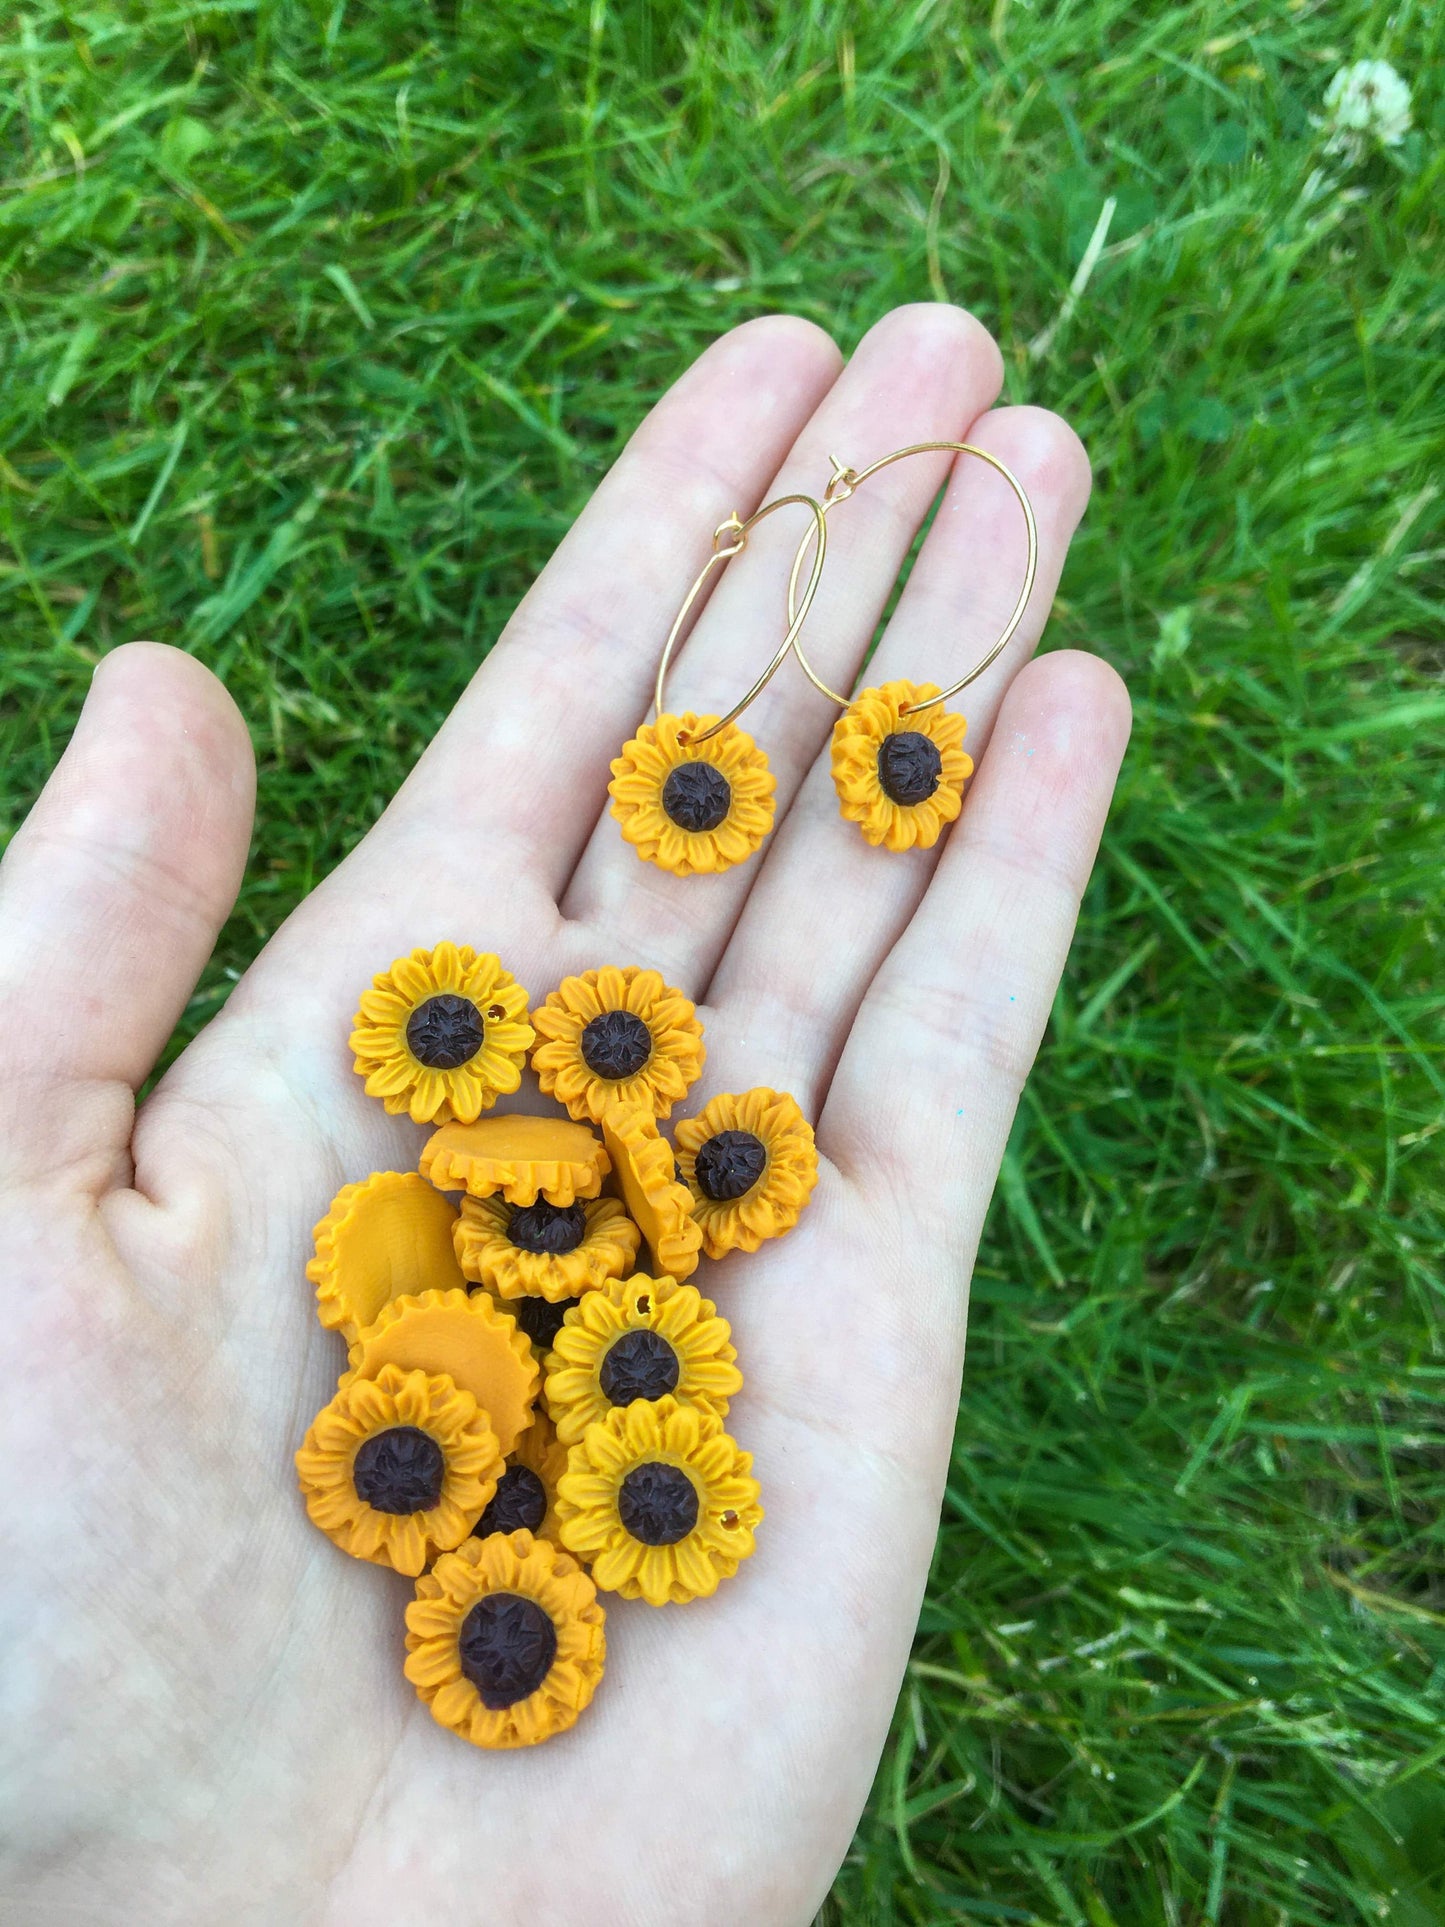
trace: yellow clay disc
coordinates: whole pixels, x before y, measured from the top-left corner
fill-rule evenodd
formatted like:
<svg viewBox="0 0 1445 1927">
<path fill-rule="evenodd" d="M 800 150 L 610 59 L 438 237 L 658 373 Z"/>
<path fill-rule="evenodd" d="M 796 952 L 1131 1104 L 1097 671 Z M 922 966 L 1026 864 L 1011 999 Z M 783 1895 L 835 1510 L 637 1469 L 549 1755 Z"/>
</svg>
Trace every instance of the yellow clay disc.
<svg viewBox="0 0 1445 1927">
<path fill-rule="evenodd" d="M 499 1194 L 511 1203 L 527 1207 L 541 1198 L 560 1207 L 597 1196 L 611 1163 L 603 1143 L 589 1126 L 569 1119 L 513 1114 L 482 1119 L 470 1124 L 448 1123 L 437 1130 L 424 1148 L 420 1163 L 421 1174 L 441 1190 L 462 1191 L 481 1198 Z"/>
<path fill-rule="evenodd" d="M 512 1452 L 520 1435 L 531 1423 L 541 1375 L 527 1338 L 486 1293 L 430 1291 L 392 1301 L 350 1349 L 349 1371 L 340 1382 L 343 1389 L 355 1378 L 375 1379 L 387 1364 L 449 1377 L 472 1396 L 488 1416 L 503 1456 Z"/>
<path fill-rule="evenodd" d="M 318 1316 L 324 1326 L 338 1330 L 351 1344 L 393 1298 L 435 1290 L 466 1289 L 454 1245 L 455 1207 L 415 1172 L 380 1172 L 342 1189 L 315 1230 L 315 1255 L 307 1266 L 307 1275 L 316 1287 Z"/>
<path fill-rule="evenodd" d="M 653 1115 L 638 1105 L 615 1104 L 607 1109 L 601 1124 L 618 1191 L 652 1255 L 653 1268 L 682 1281 L 697 1268 L 703 1233 L 692 1217 L 692 1193 L 676 1177 L 673 1150 L 660 1133 Z"/>
</svg>

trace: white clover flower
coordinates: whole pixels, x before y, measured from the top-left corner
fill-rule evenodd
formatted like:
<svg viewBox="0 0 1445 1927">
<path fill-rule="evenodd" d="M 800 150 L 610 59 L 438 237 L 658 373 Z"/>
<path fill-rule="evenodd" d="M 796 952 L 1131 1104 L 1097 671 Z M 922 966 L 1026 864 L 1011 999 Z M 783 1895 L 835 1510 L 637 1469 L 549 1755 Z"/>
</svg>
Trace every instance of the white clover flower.
<svg viewBox="0 0 1445 1927">
<path fill-rule="evenodd" d="M 1388 147 L 1398 146 L 1412 126 L 1410 86 L 1387 60 L 1362 60 L 1340 69 L 1333 77 L 1324 95 L 1324 119 L 1317 123 L 1327 130 L 1326 152 L 1342 155 L 1351 163 L 1358 162 L 1371 138 Z"/>
</svg>

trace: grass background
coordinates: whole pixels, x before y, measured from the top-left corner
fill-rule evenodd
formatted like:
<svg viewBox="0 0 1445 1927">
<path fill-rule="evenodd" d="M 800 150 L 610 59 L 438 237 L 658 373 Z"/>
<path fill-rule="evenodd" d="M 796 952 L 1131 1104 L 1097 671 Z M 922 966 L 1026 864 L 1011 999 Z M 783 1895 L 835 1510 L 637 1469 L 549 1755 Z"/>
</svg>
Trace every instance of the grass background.
<svg viewBox="0 0 1445 1927">
<path fill-rule="evenodd" d="M 707 339 L 760 309 L 800 310 L 850 342 L 892 303 L 939 297 L 973 306 L 1004 343 L 1010 395 L 1061 409 L 1091 446 L 1098 484 L 1049 635 L 1106 652 L 1133 685 L 1139 727 L 1047 1051 L 1019 1119 L 979 1267 L 970 1371 L 933 1582 L 889 1751 L 826 1922 L 1067 1922 L 1069 1927 L 1445 1920 L 1445 1477 L 1440 1046 L 1442 393 L 1440 14 L 1423 4 L 929 4 L 561 4 L 556 0 L 80 5 L 31 0 L 0 32 L 0 830 L 12 831 L 62 746 L 98 655 L 138 633 L 185 643 L 223 674 L 254 726 L 262 806 L 251 877 L 187 1027 L 203 1022 L 258 944 L 378 811 L 642 411 Z M 1384 54 L 1416 84 L 1416 135 L 1350 169 L 1325 157 L 1311 118 L 1337 65 Z M 1068 287 L 1108 201 L 1108 240 L 1070 313 Z"/>
</svg>

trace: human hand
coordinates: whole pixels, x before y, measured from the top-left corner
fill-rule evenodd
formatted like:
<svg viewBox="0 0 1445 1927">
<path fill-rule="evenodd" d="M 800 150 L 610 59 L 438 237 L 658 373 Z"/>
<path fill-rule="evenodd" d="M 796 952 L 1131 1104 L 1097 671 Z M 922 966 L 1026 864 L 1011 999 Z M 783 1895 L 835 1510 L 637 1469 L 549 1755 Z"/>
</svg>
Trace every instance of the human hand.
<svg viewBox="0 0 1445 1927">
<path fill-rule="evenodd" d="M 832 342 L 799 320 L 757 320 L 714 344 L 646 419 L 381 821 L 288 921 L 136 1116 L 132 1098 L 165 1043 L 234 901 L 250 835 L 253 777 L 247 734 L 226 692 L 195 659 L 142 643 L 102 663 L 71 745 L 0 870 L 0 1233 L 8 1318 L 0 1688 L 1 1912 L 20 1921 L 288 1922 L 807 1922 L 823 1899 L 866 1797 L 908 1654 L 933 1546 L 958 1397 L 970 1267 L 1017 1099 L 1044 1028 L 1128 733 L 1128 700 L 1111 669 L 1075 652 L 1028 662 L 1089 488 L 1086 458 L 1065 425 L 1035 408 L 995 409 L 1001 358 L 981 326 L 955 309 L 920 306 L 887 316 L 842 371 Z M 679 1111 L 759 1083 L 790 1090 L 816 1124 L 823 1169 L 793 1234 L 694 1279 L 731 1322 L 746 1385 L 726 1423 L 753 1456 L 767 1514 L 755 1557 L 711 1599 L 664 1610 L 609 1600 L 607 1677 L 577 1728 L 530 1753 L 480 1754 L 436 1726 L 401 1673 L 405 1580 L 347 1559 L 307 1523 L 290 1458 L 343 1362 L 305 1283 L 309 1229 L 344 1181 L 414 1164 L 424 1134 L 364 1097 L 345 1044 L 359 990 L 394 956 L 447 937 L 496 952 L 537 1000 L 567 974 L 611 962 L 649 964 L 697 1000 L 707 1031 L 707 1074 Z M 1021 476 L 1039 518 L 1040 574 L 1023 628 L 963 701 L 975 770 L 962 819 L 933 852 L 874 851 L 838 816 L 825 750 L 834 712 L 788 664 L 744 719 L 778 776 L 778 826 L 757 859 L 721 876 L 677 879 L 640 862 L 605 811 L 608 762 L 645 714 L 662 639 L 717 523 L 787 489 L 822 494 L 830 452 L 858 466 L 905 442 L 978 440 Z M 1001 627 L 1023 574 L 1023 522 L 999 477 L 963 457 L 868 676 L 953 679 Z M 928 456 L 885 470 L 837 514 L 806 641 L 821 674 L 848 687 L 948 461 Z M 766 522 L 718 586 L 675 664 L 673 708 L 724 712 L 777 644 L 802 510 Z"/>
</svg>

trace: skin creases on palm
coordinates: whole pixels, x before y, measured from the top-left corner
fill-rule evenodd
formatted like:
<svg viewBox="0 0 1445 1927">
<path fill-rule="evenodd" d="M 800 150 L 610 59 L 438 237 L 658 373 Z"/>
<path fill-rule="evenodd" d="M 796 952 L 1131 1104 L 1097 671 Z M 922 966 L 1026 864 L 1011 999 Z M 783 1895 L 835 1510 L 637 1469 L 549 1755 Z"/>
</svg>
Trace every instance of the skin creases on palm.
<svg viewBox="0 0 1445 1927">
<path fill-rule="evenodd" d="M 996 408 L 998 351 L 970 317 L 946 307 L 898 310 L 866 336 L 846 368 L 817 329 L 783 318 L 750 324 L 714 345 L 649 416 L 382 821 L 287 923 L 132 1122 L 131 1100 L 187 998 L 237 889 L 250 829 L 250 747 L 229 698 L 190 657 L 140 644 L 105 659 L 66 758 L 0 868 L 0 1231 L 16 1361 L 3 1412 L 0 1911 L 19 1920 L 500 1922 L 574 1919 L 579 1884 L 597 1921 L 808 1921 L 846 1849 L 885 1738 L 929 1566 L 958 1395 L 969 1270 L 1018 1090 L 1043 1029 L 1127 734 L 1127 705 L 1114 674 L 1090 657 L 1060 653 L 1026 667 L 1087 490 L 1087 468 L 1065 426 L 1035 409 Z M 400 1674 L 407 1581 L 345 1558 L 307 1523 L 290 1457 L 344 1362 L 304 1280 L 310 1229 L 341 1185 L 374 1169 L 413 1168 L 424 1133 L 365 1098 L 345 1046 L 358 991 L 397 954 L 448 937 L 495 950 L 537 1001 L 566 974 L 610 962 L 650 964 L 700 1001 L 709 1063 L 679 1116 L 721 1090 L 790 1089 L 816 1124 L 823 1169 L 812 1202 L 788 1238 L 706 1268 L 704 1288 L 730 1321 L 746 1382 L 727 1424 L 754 1457 L 767 1513 L 755 1557 L 711 1599 L 667 1610 L 609 1600 L 607 1676 L 577 1728 L 532 1752 L 483 1755 L 436 1726 Z M 969 695 L 969 747 L 978 765 L 962 819 L 934 852 L 871 851 L 836 815 L 826 761 L 829 706 L 781 674 L 747 718 L 778 774 L 778 827 L 756 860 L 722 877 L 674 880 L 640 863 L 605 814 L 607 762 L 644 714 L 654 654 L 710 530 L 730 509 L 827 479 L 825 444 L 871 456 L 903 441 L 968 435 L 1007 458 L 1035 498 L 1041 575 L 1024 629 Z M 959 467 L 869 675 L 962 673 L 1016 586 L 1006 501 Z M 948 467 L 912 463 L 835 530 L 810 645 L 835 680 L 854 675 L 892 576 Z M 723 707 L 747 639 L 773 631 L 796 533 L 762 531 L 712 597 L 677 660 L 677 705 Z M 624 582 L 599 562 L 625 536 L 635 564 Z"/>
</svg>

